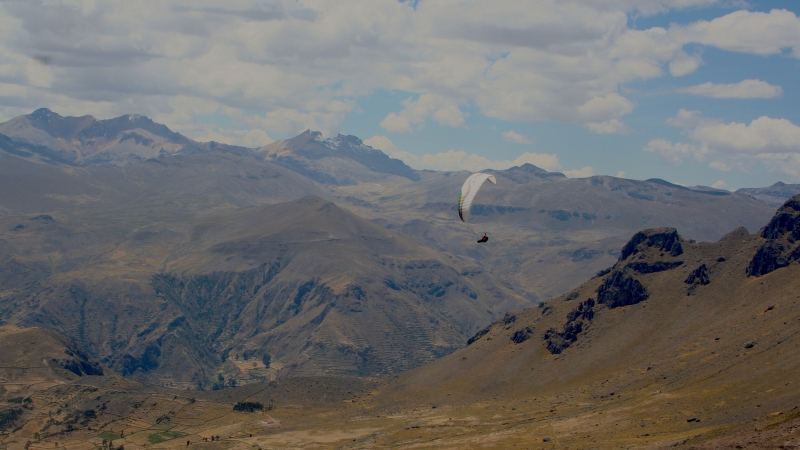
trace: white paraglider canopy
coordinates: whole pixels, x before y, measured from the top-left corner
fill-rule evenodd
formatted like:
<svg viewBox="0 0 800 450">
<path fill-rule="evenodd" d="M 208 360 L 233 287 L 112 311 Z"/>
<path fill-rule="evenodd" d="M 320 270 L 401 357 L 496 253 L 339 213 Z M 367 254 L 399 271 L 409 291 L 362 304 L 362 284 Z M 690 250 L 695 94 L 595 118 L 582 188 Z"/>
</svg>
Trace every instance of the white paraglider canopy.
<svg viewBox="0 0 800 450">
<path fill-rule="evenodd" d="M 458 210 L 460 218 L 463 222 L 467 222 L 469 218 L 471 208 L 474 200 L 480 188 L 486 180 L 490 181 L 492 184 L 496 184 L 496 180 L 493 175 L 482 173 L 476 173 L 469 176 L 462 187 L 458 203 Z"/>
</svg>

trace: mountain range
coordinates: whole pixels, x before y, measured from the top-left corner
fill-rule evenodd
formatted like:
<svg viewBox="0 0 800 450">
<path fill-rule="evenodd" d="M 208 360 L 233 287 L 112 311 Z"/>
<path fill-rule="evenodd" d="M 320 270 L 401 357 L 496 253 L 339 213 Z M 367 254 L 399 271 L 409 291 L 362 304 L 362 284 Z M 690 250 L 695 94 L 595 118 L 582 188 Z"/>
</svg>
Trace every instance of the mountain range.
<svg viewBox="0 0 800 450">
<path fill-rule="evenodd" d="M 348 135 L 325 139 L 314 131 L 254 149 L 193 141 L 145 117 L 130 115 L 108 120 L 62 116 L 43 108 L 0 125 L 0 324 L 45 327 L 72 339 L 84 353 L 123 375 L 147 382 L 190 389 L 219 387 L 218 377 L 240 384 L 293 375 L 389 375 L 417 367 L 463 347 L 471 335 L 507 312 L 541 304 L 575 287 L 615 262 L 624 243 L 641 228 L 672 226 L 686 240 L 715 241 L 737 226 L 756 231 L 775 211 L 766 202 L 791 192 L 792 184 L 765 193 L 730 192 L 701 187 L 684 187 L 657 179 L 641 181 L 604 176 L 573 179 L 529 165 L 491 171 L 499 184 L 482 189 L 469 224 L 458 222 L 453 201 L 467 173 L 417 171 Z M 476 245 L 474 239 L 486 231 L 491 236 L 488 245 Z M 257 362 L 267 354 L 273 360 L 270 369 Z"/>
<path fill-rule="evenodd" d="M 800 195 L 784 203 L 755 235 L 739 227 L 715 242 L 694 242 L 668 226 L 641 230 L 620 247 L 615 263 L 584 283 L 542 305 L 510 312 L 475 333 L 464 348 L 410 371 L 376 380 L 352 377 L 292 377 L 216 391 L 190 391 L 143 385 L 123 378 L 80 351 L 78 344 L 41 328 L 0 327 L 0 375 L 5 381 L 0 392 L 0 442 L 8 448 L 43 448 L 102 445 L 101 439 L 127 447 L 272 448 L 374 448 L 379 447 L 462 448 L 466 447 L 601 448 L 627 447 L 712 449 L 733 448 L 793 448 L 800 444 L 800 394 L 794 374 L 800 370 L 800 306 L 797 295 L 800 266 Z"/>
</svg>

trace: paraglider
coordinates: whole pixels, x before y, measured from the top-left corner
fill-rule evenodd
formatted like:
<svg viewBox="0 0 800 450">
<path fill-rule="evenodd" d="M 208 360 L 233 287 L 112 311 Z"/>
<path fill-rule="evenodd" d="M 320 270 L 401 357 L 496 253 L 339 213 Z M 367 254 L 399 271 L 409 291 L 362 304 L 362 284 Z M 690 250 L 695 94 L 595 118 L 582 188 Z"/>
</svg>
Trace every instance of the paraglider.
<svg viewBox="0 0 800 450">
<path fill-rule="evenodd" d="M 492 184 L 496 184 L 496 178 L 492 175 L 481 173 L 476 173 L 469 176 L 464 183 L 461 190 L 461 194 L 459 198 L 458 207 L 459 216 L 463 222 L 468 222 L 470 211 L 472 207 L 472 204 L 480 188 L 486 180 L 490 181 Z"/>
<path fill-rule="evenodd" d="M 496 180 L 493 175 L 481 173 L 476 173 L 469 176 L 462 186 L 461 193 L 458 203 L 458 208 L 459 216 L 463 222 L 467 222 L 469 217 L 473 202 L 477 194 L 484 182 L 488 180 L 491 184 L 496 184 Z M 484 232 L 484 236 L 476 242 L 480 243 L 484 243 L 488 241 L 488 234 Z"/>
</svg>

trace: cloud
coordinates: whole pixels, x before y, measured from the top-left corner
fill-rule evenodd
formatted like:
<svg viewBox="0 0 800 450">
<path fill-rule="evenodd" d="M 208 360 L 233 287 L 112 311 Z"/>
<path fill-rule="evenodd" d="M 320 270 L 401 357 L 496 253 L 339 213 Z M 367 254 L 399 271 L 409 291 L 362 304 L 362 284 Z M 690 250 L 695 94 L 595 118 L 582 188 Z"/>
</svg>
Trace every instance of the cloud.
<svg viewBox="0 0 800 450">
<path fill-rule="evenodd" d="M 702 59 L 698 55 L 690 56 L 685 54 L 681 54 L 669 63 L 669 70 L 671 75 L 675 77 L 681 77 L 695 72 L 703 63 Z"/>
<path fill-rule="evenodd" d="M 456 128 L 465 128 L 464 121 L 464 115 L 454 102 L 436 94 L 423 94 L 416 100 L 408 99 L 402 102 L 404 109 L 398 113 L 389 113 L 380 125 L 389 132 L 398 133 L 412 132 L 411 124 L 423 126 L 426 119 L 432 118 L 440 124 Z"/>
<path fill-rule="evenodd" d="M 619 171 L 616 175 L 617 178 L 626 178 L 626 172 L 624 171 Z"/>
<path fill-rule="evenodd" d="M 629 113 L 633 110 L 634 106 L 632 102 L 618 94 L 611 93 L 603 97 L 595 97 L 576 109 L 579 115 L 590 130 L 596 133 L 602 134 L 627 133 L 628 129 L 621 121 L 616 118 L 605 120 L 602 119 L 612 117 L 621 117 Z"/>
<path fill-rule="evenodd" d="M 711 6 L 716 4 L 723 3 L 721 0 L 607 0 L 603 1 L 591 0 L 572 0 L 573 2 L 583 4 L 601 10 L 615 10 L 634 11 L 639 14 L 645 16 L 649 16 L 661 13 L 665 13 L 671 9 L 685 9 Z"/>
<path fill-rule="evenodd" d="M 736 122 L 726 123 L 720 120 L 704 118 L 700 112 L 681 109 L 676 116 L 667 120 L 667 124 L 681 128 L 691 142 L 676 143 L 660 138 L 652 139 L 642 150 L 658 153 L 670 164 L 679 164 L 686 159 L 702 161 L 711 156 L 715 158 L 709 165 L 710 168 L 723 171 L 731 171 L 733 166 L 743 167 L 752 162 L 761 162 L 771 170 L 792 174 L 800 173 L 800 127 L 785 119 L 777 119 L 764 116 L 752 120 L 749 124 Z"/>
<path fill-rule="evenodd" d="M 684 128 L 692 128 L 702 121 L 702 114 L 700 111 L 692 110 L 688 110 L 681 108 L 678 112 L 675 117 L 669 118 L 664 122 L 668 125 Z"/>
<path fill-rule="evenodd" d="M 749 154 L 754 155 L 766 153 L 793 153 L 800 152 L 800 127 L 785 119 L 775 119 L 763 116 L 751 121 L 750 125 L 743 123 L 707 123 L 698 125 L 689 132 L 689 136 L 694 140 L 705 144 L 716 152 Z"/>
<path fill-rule="evenodd" d="M 629 129 L 620 121 L 616 119 L 612 119 L 604 122 L 596 123 L 589 123 L 588 128 L 592 131 L 599 134 L 625 134 L 629 133 Z"/>
<path fill-rule="evenodd" d="M 517 143 L 522 144 L 529 144 L 535 142 L 535 139 L 527 136 L 522 135 L 517 133 L 512 130 L 502 133 L 505 141 Z"/>
<path fill-rule="evenodd" d="M 780 154 L 774 153 L 772 154 L 760 154 L 756 156 L 757 160 L 771 170 L 775 172 L 786 174 L 796 179 L 800 179 L 800 154 L 794 153 L 788 153 Z"/>
<path fill-rule="evenodd" d="M 582 168 L 565 171 L 563 172 L 567 177 L 572 178 L 584 178 L 592 176 L 595 174 L 593 169 L 590 165 Z"/>
<path fill-rule="evenodd" d="M 783 93 L 782 88 L 757 79 L 747 79 L 738 83 L 726 84 L 717 84 L 708 82 L 698 85 L 677 89 L 675 92 L 715 98 L 733 98 L 740 99 L 771 98 L 780 97 Z"/>
<path fill-rule="evenodd" d="M 222 5 L 212 0 L 167 0 L 58 2 L 28 1 L 0 2 L 0 83 L 4 83 L 4 103 L 26 111 L 45 106 L 100 116 L 130 112 L 177 120 L 167 126 L 205 133 L 201 119 L 186 106 L 170 103 L 175 96 L 210 102 L 232 119 L 231 130 L 262 130 L 268 135 L 289 134 L 309 127 L 334 134 L 359 101 L 379 91 L 408 92 L 410 99 L 384 117 L 380 125 L 390 133 L 406 133 L 421 129 L 429 121 L 454 129 L 466 127 L 467 109 L 487 117 L 518 122 L 549 121 L 576 123 L 596 133 L 625 133 L 624 117 L 636 107 L 626 96 L 625 83 L 693 73 L 703 62 L 699 54 L 688 54 L 684 47 L 694 43 L 743 53 L 800 57 L 800 22 L 793 12 L 775 9 L 768 13 L 737 11 L 712 20 L 638 30 L 630 28 L 631 17 L 718 4 L 716 0 L 605 0 L 462 2 L 458 0 L 419 2 L 344 0 L 333 2 L 282 0 L 239 0 Z"/>
<path fill-rule="evenodd" d="M 730 172 L 733 168 L 727 164 L 721 161 L 714 161 L 709 164 L 710 168 L 721 171 L 726 172 Z"/>
<path fill-rule="evenodd" d="M 687 25 L 675 25 L 670 27 L 670 32 L 680 43 L 697 43 L 716 47 L 724 50 L 765 56 L 781 54 L 786 49 L 790 49 L 794 58 L 800 58 L 800 20 L 793 12 L 783 9 L 773 9 L 769 13 L 740 10 L 709 21 L 700 21 Z"/>
<path fill-rule="evenodd" d="M 197 140 L 205 142 L 212 141 L 233 145 L 256 148 L 266 145 L 274 141 L 274 139 L 270 138 L 267 133 L 260 129 L 242 130 L 219 130 L 209 129 L 205 133 L 196 137 Z"/>
<path fill-rule="evenodd" d="M 552 154 L 541 154 L 526 152 L 513 160 L 491 160 L 485 157 L 460 150 L 451 150 L 434 154 L 418 155 L 403 151 L 390 149 L 383 149 L 390 157 L 400 159 L 413 168 L 446 171 L 452 171 L 465 170 L 474 172 L 486 169 L 504 170 L 514 166 L 518 166 L 529 163 L 550 171 L 558 170 L 561 166 L 556 155 Z"/>
<path fill-rule="evenodd" d="M 675 165 L 682 163 L 684 159 L 688 158 L 696 160 L 703 160 L 708 152 L 708 148 L 704 146 L 692 143 L 676 143 L 660 138 L 654 138 L 643 148 L 644 151 L 658 153 L 668 164 Z"/>
<path fill-rule="evenodd" d="M 727 185 L 727 183 L 726 182 L 722 180 L 719 180 L 715 182 L 710 186 L 716 189 L 726 189 Z"/>
<path fill-rule="evenodd" d="M 387 137 L 383 136 L 376 135 L 372 137 L 363 141 L 363 143 L 372 147 L 383 151 L 388 154 L 392 152 L 397 152 L 398 150 L 394 143 Z"/>
</svg>

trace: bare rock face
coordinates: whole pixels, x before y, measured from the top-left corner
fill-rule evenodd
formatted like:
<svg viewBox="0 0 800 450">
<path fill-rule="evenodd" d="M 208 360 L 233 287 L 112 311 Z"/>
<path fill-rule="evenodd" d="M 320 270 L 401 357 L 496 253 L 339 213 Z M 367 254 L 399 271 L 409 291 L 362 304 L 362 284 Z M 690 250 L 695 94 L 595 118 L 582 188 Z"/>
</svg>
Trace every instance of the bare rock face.
<svg viewBox="0 0 800 450">
<path fill-rule="evenodd" d="M 597 290 L 598 295 L 597 299 L 598 303 L 603 304 L 612 309 L 617 307 L 637 304 L 649 298 L 649 294 L 646 288 L 626 270 L 615 271 L 605 279 L 604 283 Z"/>
<path fill-rule="evenodd" d="M 567 317 L 567 321 L 560 332 L 553 328 L 547 330 L 544 335 L 545 344 L 548 350 L 552 354 L 559 354 L 564 350 L 577 341 L 579 334 L 585 330 L 588 323 L 593 319 L 594 315 L 593 308 L 596 304 L 595 300 L 590 298 L 583 302 L 579 303 L 577 307 L 568 313 Z M 518 341 L 520 330 L 511 337 L 513 341 L 519 343 Z"/>
<path fill-rule="evenodd" d="M 800 260 L 800 246 L 797 242 L 800 238 L 800 194 L 788 200 L 776 213 L 772 220 L 762 229 L 760 234 L 762 238 L 767 239 L 758 249 L 746 270 L 747 276 L 762 276 L 788 265 L 794 261 Z"/>
<path fill-rule="evenodd" d="M 591 298 L 581 303 L 567 315 L 567 321 L 560 331 L 555 328 L 548 329 L 543 336 L 547 349 L 553 354 L 559 354 L 575 342 L 593 318 L 595 313 L 593 308 L 597 305 L 603 305 L 610 309 L 637 304 L 648 299 L 650 295 L 647 289 L 638 278 L 643 275 L 671 270 L 684 265 L 684 261 L 671 259 L 683 254 L 682 239 L 675 228 L 656 228 L 637 232 L 622 249 L 617 264 L 606 271 L 601 271 L 596 277 L 606 277 L 598 287 L 596 300 Z M 578 293 L 569 294 L 564 300 L 568 301 L 577 298 Z M 660 259 L 653 261 L 654 254 Z M 639 254 L 637 258 L 632 257 Z"/>
<path fill-rule="evenodd" d="M 707 267 L 705 264 L 701 264 L 701 265 L 691 272 L 684 282 L 690 285 L 706 285 L 710 284 L 710 280 Z"/>
<path fill-rule="evenodd" d="M 533 327 L 526 327 L 516 331 L 512 336 L 511 339 L 514 343 L 519 344 L 527 340 L 532 336 L 534 331 Z"/>
<path fill-rule="evenodd" d="M 635 262 L 628 264 L 628 267 L 641 274 L 655 273 L 673 269 L 684 264 L 684 261 L 657 261 L 653 263 L 641 262 Z"/>
<path fill-rule="evenodd" d="M 663 252 L 667 252 L 672 256 L 678 256 L 684 253 L 681 244 L 681 239 L 675 228 L 658 228 L 638 232 L 631 239 L 623 248 L 620 254 L 619 261 L 624 261 L 630 256 L 637 254 L 642 251 L 647 247 L 656 247 Z"/>
</svg>

